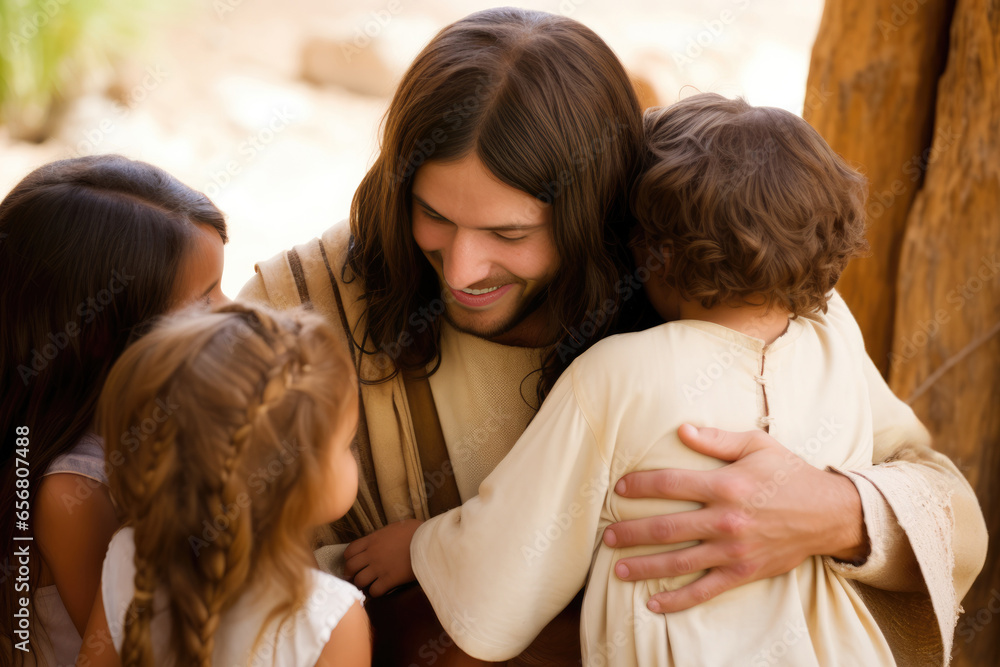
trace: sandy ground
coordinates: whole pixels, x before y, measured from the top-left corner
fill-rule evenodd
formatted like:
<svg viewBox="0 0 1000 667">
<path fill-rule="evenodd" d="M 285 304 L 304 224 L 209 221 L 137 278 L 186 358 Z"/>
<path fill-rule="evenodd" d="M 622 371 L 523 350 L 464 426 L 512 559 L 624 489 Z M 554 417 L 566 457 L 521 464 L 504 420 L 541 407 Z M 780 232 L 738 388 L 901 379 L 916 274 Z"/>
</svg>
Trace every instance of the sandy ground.
<svg viewBox="0 0 1000 667">
<path fill-rule="evenodd" d="M 167 24 L 154 28 L 143 49 L 116 76 L 124 105 L 98 89 L 74 102 L 56 135 L 41 145 L 14 142 L 0 126 L 0 192 L 5 194 L 25 173 L 45 162 L 75 154 L 117 152 L 162 166 L 185 182 L 208 193 L 229 216 L 231 241 L 227 249 L 223 289 L 233 297 L 253 272 L 253 263 L 311 238 L 347 215 L 351 197 L 377 149 L 378 124 L 389 100 L 384 96 L 362 95 L 337 86 L 318 87 L 305 82 L 301 75 L 301 48 L 310 37 L 375 35 L 363 48 L 376 50 L 396 78 L 438 28 L 491 3 L 453 0 L 353 0 L 349 3 L 314 0 L 201 0 Z M 651 81 L 661 102 L 668 103 L 693 89 L 747 96 L 752 104 L 776 106 L 802 113 L 810 52 L 822 10 L 821 0 L 702 0 L 696 4 L 667 0 L 552 0 L 524 2 L 520 5 L 568 15 L 590 26 L 609 43 L 629 68 Z M 392 76 L 383 84 L 391 90 Z"/>
</svg>

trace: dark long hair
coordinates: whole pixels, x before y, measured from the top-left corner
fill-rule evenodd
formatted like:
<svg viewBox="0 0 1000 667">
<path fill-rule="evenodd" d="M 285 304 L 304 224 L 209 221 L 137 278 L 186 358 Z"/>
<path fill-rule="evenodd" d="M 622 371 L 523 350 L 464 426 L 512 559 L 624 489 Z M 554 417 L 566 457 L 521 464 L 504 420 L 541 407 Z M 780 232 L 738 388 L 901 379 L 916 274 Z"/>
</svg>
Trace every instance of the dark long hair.
<svg viewBox="0 0 1000 667">
<path fill-rule="evenodd" d="M 211 225 L 227 241 L 226 223 L 221 212 L 204 196 L 152 165 L 112 155 L 75 158 L 48 164 L 28 174 L 0 204 L 0 429 L 3 465 L 0 544 L 13 545 L 17 428 L 28 427 L 27 479 L 33 500 L 43 473 L 54 459 L 72 447 L 91 427 L 98 397 L 110 368 L 132 338 L 171 305 L 180 264 L 197 224 Z M 4 559 L 1 629 L 11 638 L 14 592 L 10 547 Z M 31 572 L 37 582 L 39 558 Z"/>
<path fill-rule="evenodd" d="M 627 198 L 642 144 L 641 112 L 632 83 L 615 54 L 592 30 L 569 18 L 536 11 L 502 8 L 475 13 L 443 29 L 420 53 L 403 78 L 384 117 L 380 153 L 355 194 L 350 213 L 352 240 L 344 277 L 362 279 L 366 304 L 366 329 L 354 332 L 354 341 L 365 354 L 377 354 L 392 346 L 399 349 L 392 372 L 381 378 L 361 378 L 367 382 L 387 380 L 403 369 L 422 369 L 438 355 L 439 321 L 416 329 L 408 320 L 441 294 L 437 277 L 415 244 L 410 227 L 409 193 L 414 172 L 426 161 L 452 161 L 474 153 L 499 180 L 552 206 L 553 234 L 562 267 L 547 289 L 547 310 L 560 334 L 552 351 L 544 360 L 538 398 L 542 397 L 574 357 L 614 328 L 623 296 L 616 288 L 628 259 L 619 253 L 630 226 Z"/>
</svg>

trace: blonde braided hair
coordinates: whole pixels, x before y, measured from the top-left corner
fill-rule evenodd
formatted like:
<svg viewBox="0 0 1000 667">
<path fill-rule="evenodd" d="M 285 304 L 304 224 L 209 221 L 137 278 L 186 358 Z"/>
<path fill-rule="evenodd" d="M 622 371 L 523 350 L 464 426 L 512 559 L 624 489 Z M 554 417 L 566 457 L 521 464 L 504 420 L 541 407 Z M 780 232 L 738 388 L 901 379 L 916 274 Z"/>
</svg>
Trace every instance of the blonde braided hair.
<svg viewBox="0 0 1000 667">
<path fill-rule="evenodd" d="M 157 585 L 157 575 L 153 563 L 146 550 L 136 548 L 135 560 L 134 595 L 127 612 L 127 618 L 131 620 L 126 626 L 126 637 L 123 644 L 122 662 L 126 665 L 142 665 L 153 664 L 153 655 L 148 630 L 152 617 L 154 595 Z M 148 499 L 153 498 L 163 485 L 165 472 L 170 466 L 169 462 L 163 463 L 169 454 L 173 454 L 170 443 L 174 437 L 173 427 L 169 422 L 145 453 L 147 460 L 140 474 L 127 481 L 133 489 L 132 497 L 148 501 L 141 507 L 137 507 L 137 514 L 144 515 L 150 513 Z"/>
<path fill-rule="evenodd" d="M 184 313 L 166 320 L 125 352 L 112 370 L 98 406 L 98 431 L 105 437 L 111 490 L 123 516 L 135 529 L 135 594 L 128 612 L 121 658 L 124 665 L 154 665 L 150 627 L 154 594 L 161 586 L 169 593 L 172 642 L 178 664 L 211 665 L 220 619 L 247 588 L 249 582 L 268 577 L 287 597 L 275 601 L 261 634 L 277 616 L 286 619 L 304 602 L 306 569 L 312 564 L 309 537 L 315 507 L 324 491 L 322 461 L 339 424 L 352 418 L 349 412 L 356 409 L 354 369 L 335 334 L 320 316 L 302 309 L 280 313 L 231 303 L 208 313 Z M 289 442 L 296 446 L 294 457 L 288 457 Z M 146 435 L 149 422 L 156 428 Z"/>
</svg>

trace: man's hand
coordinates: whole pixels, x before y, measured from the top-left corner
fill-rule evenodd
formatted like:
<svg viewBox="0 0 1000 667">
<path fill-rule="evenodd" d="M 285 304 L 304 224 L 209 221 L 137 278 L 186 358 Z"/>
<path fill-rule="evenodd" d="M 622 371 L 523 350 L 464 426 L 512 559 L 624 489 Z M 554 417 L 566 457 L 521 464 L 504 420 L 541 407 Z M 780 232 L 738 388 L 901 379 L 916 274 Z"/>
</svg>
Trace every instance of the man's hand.
<svg viewBox="0 0 1000 667">
<path fill-rule="evenodd" d="M 675 551 L 618 560 L 615 570 L 620 579 L 630 581 L 677 576 L 707 569 L 705 576 L 675 591 L 654 595 L 647 606 L 653 611 L 666 613 L 687 609 L 745 583 L 786 573 L 812 555 L 829 555 L 846 560 L 864 560 L 869 552 L 860 497 L 852 482 L 841 474 L 812 467 L 761 430 L 737 433 L 683 425 L 678 432 L 685 445 L 698 452 L 732 463 L 714 470 L 700 471 L 670 469 L 630 473 L 620 480 L 614 490 L 623 497 L 690 500 L 704 504 L 699 510 L 620 522 L 607 527 L 603 541 L 610 547 L 669 544 L 698 540 L 700 544 Z"/>
<path fill-rule="evenodd" d="M 423 522 L 416 519 L 409 519 L 393 523 L 351 543 L 344 553 L 345 563 L 345 577 L 361 589 L 370 585 L 369 593 L 374 597 L 378 597 L 401 585 L 415 580 L 410 558 L 410 544 L 414 533 Z"/>
</svg>

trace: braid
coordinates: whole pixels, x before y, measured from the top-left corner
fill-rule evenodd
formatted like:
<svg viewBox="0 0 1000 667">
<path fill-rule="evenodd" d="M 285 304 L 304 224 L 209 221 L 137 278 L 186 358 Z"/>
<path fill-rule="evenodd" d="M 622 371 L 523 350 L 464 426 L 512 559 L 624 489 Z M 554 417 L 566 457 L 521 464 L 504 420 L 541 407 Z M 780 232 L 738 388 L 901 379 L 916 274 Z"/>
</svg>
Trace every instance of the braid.
<svg viewBox="0 0 1000 667">
<path fill-rule="evenodd" d="M 211 667 L 215 636 L 222 614 L 245 584 L 250 574 L 252 543 L 252 524 L 248 513 L 243 513 L 227 523 L 210 546 L 197 556 L 197 566 L 202 585 L 183 615 L 182 637 L 189 662 L 202 667 Z M 217 484 L 207 504 L 210 514 L 227 517 L 227 508 L 235 507 L 239 496 L 246 492 L 246 481 L 237 472 L 243 453 L 247 450 L 255 431 L 264 428 L 270 409 L 284 403 L 292 377 L 292 367 L 299 365 L 297 360 L 282 359 L 296 346 L 293 336 L 279 334 L 279 329 L 270 317 L 250 313 L 251 323 L 255 319 L 262 330 L 271 334 L 270 345 L 262 352 L 270 366 L 258 398 L 254 396 L 246 412 L 245 422 L 233 431 L 217 480 Z"/>
<path fill-rule="evenodd" d="M 122 651 L 122 667 L 146 667 L 154 664 L 150 627 L 152 615 L 152 604 L 156 586 L 155 568 L 152 562 L 136 551 L 134 562 L 136 571 L 134 579 L 134 596 L 127 610 Z"/>
<path fill-rule="evenodd" d="M 290 613 L 305 601 L 306 571 L 312 561 L 306 534 L 322 491 L 316 458 L 331 438 L 338 409 L 353 392 L 353 370 L 334 333 L 319 316 L 302 311 L 289 315 L 233 303 L 216 309 L 212 315 L 184 316 L 168 320 L 127 349 L 109 377 L 102 400 L 101 428 L 109 447 L 109 461 L 121 460 L 110 469 L 111 488 L 126 521 L 135 527 L 134 594 L 128 608 L 121 655 L 125 667 L 147 667 L 169 656 L 155 656 L 151 633 L 154 595 L 164 589 L 168 595 L 171 632 L 170 651 L 177 665 L 211 666 L 220 619 L 245 590 L 257 566 L 287 594 L 275 605 L 261 631 L 278 615 Z M 307 445 L 277 475 L 261 476 L 253 472 L 281 453 L 286 435 Z M 150 419 L 157 424 L 153 431 L 146 424 Z"/>
<path fill-rule="evenodd" d="M 153 611 L 153 601 L 159 578 L 155 565 L 155 559 L 147 552 L 156 547 L 156 541 L 143 539 L 143 534 L 149 527 L 148 523 L 141 522 L 135 527 L 134 594 L 127 611 L 122 651 L 122 663 L 124 667 L 145 667 L 154 664 L 154 659 L 150 628 Z M 173 424 L 167 423 L 148 449 L 149 461 L 140 475 L 125 480 L 129 494 L 128 501 L 136 504 L 140 515 L 148 514 L 152 500 L 161 489 L 170 472 L 171 462 L 165 453 L 172 450 L 176 443 L 176 430 Z"/>
<path fill-rule="evenodd" d="M 236 506 L 236 498 L 245 490 L 245 482 L 236 472 L 241 455 L 245 450 L 251 436 L 251 423 L 247 422 L 235 430 L 218 475 L 216 487 L 207 499 L 206 506 L 210 516 L 227 517 L 224 527 L 208 547 L 193 557 L 199 583 L 194 595 L 183 601 L 181 618 L 182 622 L 181 634 L 188 664 L 209 667 L 212 663 L 215 633 L 226 605 L 243 586 L 249 575 L 252 532 L 250 517 L 245 512 L 229 520 L 227 510 Z"/>
</svg>

